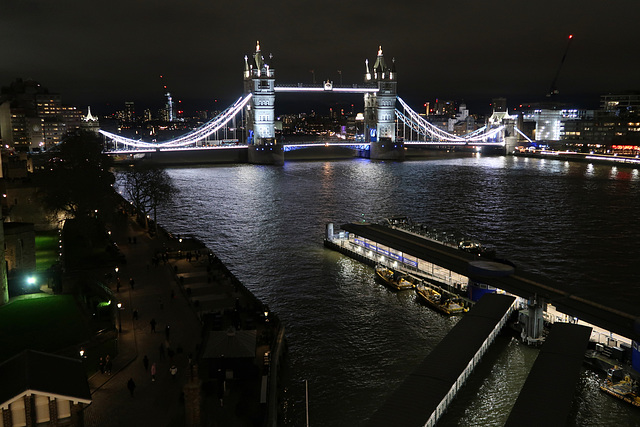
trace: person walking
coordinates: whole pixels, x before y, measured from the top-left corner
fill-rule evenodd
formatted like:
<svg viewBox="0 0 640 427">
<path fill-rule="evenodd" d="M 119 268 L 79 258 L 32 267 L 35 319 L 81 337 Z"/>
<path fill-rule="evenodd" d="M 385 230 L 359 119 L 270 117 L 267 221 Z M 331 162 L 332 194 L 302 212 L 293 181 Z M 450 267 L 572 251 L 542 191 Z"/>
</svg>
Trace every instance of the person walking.
<svg viewBox="0 0 640 427">
<path fill-rule="evenodd" d="M 177 372 L 177 368 L 174 363 L 170 368 L 170 373 L 174 381 L 175 381 Z"/>
<path fill-rule="evenodd" d="M 108 356 L 107 354 L 105 361 L 105 370 L 108 375 L 112 374 L 111 373 L 112 367 L 112 361 L 109 354 Z"/>
<path fill-rule="evenodd" d="M 155 318 L 153 318 L 150 320 L 151 332 L 154 333 L 155 333 L 156 322 Z"/>
<path fill-rule="evenodd" d="M 151 366 L 151 373 L 152 381 L 155 382 L 156 378 L 156 371 L 157 369 L 155 361 Z"/>
<path fill-rule="evenodd" d="M 130 378 L 127 383 L 127 387 L 129 390 L 132 397 L 134 396 L 134 391 L 136 387 L 136 385 L 133 379 L 134 378 Z"/>
<path fill-rule="evenodd" d="M 131 289 L 133 290 L 135 285 L 135 282 L 133 278 L 130 278 L 129 281 Z"/>
<path fill-rule="evenodd" d="M 149 360 L 146 354 L 143 359 L 143 363 L 145 371 L 148 371 L 149 364 Z"/>
</svg>

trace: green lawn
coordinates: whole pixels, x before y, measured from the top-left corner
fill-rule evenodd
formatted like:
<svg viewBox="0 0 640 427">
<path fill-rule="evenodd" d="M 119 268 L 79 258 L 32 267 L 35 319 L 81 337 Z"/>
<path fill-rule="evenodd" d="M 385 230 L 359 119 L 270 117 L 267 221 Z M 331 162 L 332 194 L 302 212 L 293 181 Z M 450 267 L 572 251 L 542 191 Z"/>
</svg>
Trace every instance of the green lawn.
<svg viewBox="0 0 640 427">
<path fill-rule="evenodd" d="M 93 336 L 73 297 L 68 295 L 62 295 L 32 294 L 15 300 L 0 307 L 0 362 L 28 348 L 48 352 L 56 352 L 89 339 Z"/>
<path fill-rule="evenodd" d="M 59 234 L 58 230 L 53 230 L 49 231 L 43 231 L 37 232 L 35 237 L 36 259 L 36 271 L 45 271 L 53 264 L 58 261 L 59 247 Z"/>
</svg>

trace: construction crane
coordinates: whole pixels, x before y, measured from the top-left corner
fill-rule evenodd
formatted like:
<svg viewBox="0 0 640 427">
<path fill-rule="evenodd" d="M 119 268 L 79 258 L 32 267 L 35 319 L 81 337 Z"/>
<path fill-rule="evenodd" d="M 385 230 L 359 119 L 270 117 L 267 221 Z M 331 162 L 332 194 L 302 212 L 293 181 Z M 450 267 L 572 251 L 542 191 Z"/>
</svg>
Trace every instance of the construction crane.
<svg viewBox="0 0 640 427">
<path fill-rule="evenodd" d="M 559 91 L 556 86 L 557 81 L 568 52 L 571 42 L 573 38 L 573 34 L 568 35 L 568 42 L 557 71 L 555 76 L 553 80 L 549 91 L 546 96 L 550 97 L 559 93 Z"/>
</svg>

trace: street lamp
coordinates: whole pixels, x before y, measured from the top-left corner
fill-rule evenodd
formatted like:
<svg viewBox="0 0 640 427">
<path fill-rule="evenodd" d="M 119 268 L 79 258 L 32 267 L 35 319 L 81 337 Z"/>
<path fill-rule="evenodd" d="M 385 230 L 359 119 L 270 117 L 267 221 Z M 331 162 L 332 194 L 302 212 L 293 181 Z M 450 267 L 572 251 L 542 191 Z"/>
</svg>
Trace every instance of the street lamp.
<svg viewBox="0 0 640 427">
<path fill-rule="evenodd" d="M 120 302 L 117 303 L 118 313 L 118 328 L 120 334 L 122 331 L 121 315 L 122 303 Z"/>
<path fill-rule="evenodd" d="M 119 267 L 116 266 L 115 269 L 115 270 L 116 275 L 119 271 Z"/>
</svg>

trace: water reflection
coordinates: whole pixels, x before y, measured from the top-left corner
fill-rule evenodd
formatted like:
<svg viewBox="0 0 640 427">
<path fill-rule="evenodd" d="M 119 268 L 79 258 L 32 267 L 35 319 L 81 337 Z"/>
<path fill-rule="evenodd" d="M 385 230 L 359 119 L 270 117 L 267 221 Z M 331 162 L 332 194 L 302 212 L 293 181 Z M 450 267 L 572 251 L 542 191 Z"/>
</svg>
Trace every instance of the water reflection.
<svg viewBox="0 0 640 427">
<path fill-rule="evenodd" d="M 564 167 L 564 162 L 506 157 L 472 157 L 396 163 L 371 162 L 365 159 L 336 162 L 290 162 L 279 168 L 243 165 L 205 168 L 175 168 L 168 172 L 182 190 L 170 209 L 159 213 L 159 221 L 174 233 L 196 235 L 218 254 L 236 276 L 285 321 L 289 343 L 287 410 L 288 425 L 298 426 L 304 418 L 304 379 L 309 380 L 313 424 L 324 426 L 360 425 L 455 324 L 456 319 L 445 318 L 417 303 L 412 293 L 394 294 L 374 281 L 373 269 L 321 247 L 326 222 L 340 224 L 361 220 L 363 212 L 371 220 L 400 214 L 443 231 L 473 236 L 496 247 L 500 255 L 527 269 L 574 286 L 577 293 L 587 292 L 634 307 L 640 296 L 634 259 L 640 234 L 632 221 L 640 210 L 640 179 L 623 178 L 626 168 L 618 167 L 617 177 L 610 177 L 611 167 L 579 163 Z M 506 418 L 534 357 L 517 343 L 508 340 L 499 345 L 463 391 L 463 395 L 449 412 L 447 425 L 500 425 Z M 589 412 L 598 412 L 601 420 L 621 406 L 585 390 L 581 395 Z M 576 413 L 576 425 L 589 425 Z"/>
</svg>

